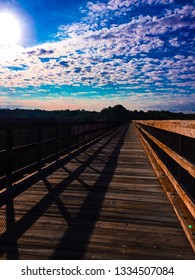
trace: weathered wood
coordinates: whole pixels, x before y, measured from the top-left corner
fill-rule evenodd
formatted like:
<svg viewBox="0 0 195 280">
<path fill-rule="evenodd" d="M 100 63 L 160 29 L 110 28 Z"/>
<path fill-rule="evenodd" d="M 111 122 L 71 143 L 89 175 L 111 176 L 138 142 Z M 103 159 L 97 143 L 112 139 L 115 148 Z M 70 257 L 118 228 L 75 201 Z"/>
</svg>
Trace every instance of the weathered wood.
<svg viewBox="0 0 195 280">
<path fill-rule="evenodd" d="M 15 221 L 12 226 L 12 232 L 6 232 L 4 226 L 0 239 L 0 258 L 5 259 L 11 258 L 17 254 L 19 259 L 195 259 L 193 251 L 184 233 L 176 215 L 158 179 L 155 174 L 143 148 L 137 136 L 134 125 L 122 127 L 103 138 L 76 155 L 68 162 L 63 163 L 58 169 L 51 174 L 43 175 L 41 179 L 13 199 Z M 0 209 L 0 219 L 5 221 L 6 205 Z M 11 208 L 7 213 L 13 214 Z"/>
<path fill-rule="evenodd" d="M 147 125 L 158 128 L 168 131 L 176 133 L 193 138 L 195 138 L 195 120 L 176 120 L 156 121 L 150 120 L 148 121 L 136 121 L 139 123 L 147 124 Z"/>
<path fill-rule="evenodd" d="M 192 203 L 192 201 L 190 205 L 187 204 L 189 211 L 187 208 L 182 199 L 185 194 L 184 192 L 182 193 L 182 189 L 173 177 L 174 176 L 170 176 L 168 169 L 166 167 L 160 160 L 152 148 L 147 142 L 141 134 L 139 131 L 138 133 L 143 146 L 145 149 L 148 156 L 157 175 L 170 201 L 178 218 L 191 245 L 195 253 L 195 221 L 193 216 L 194 212 L 194 207 Z M 186 196 L 184 200 L 186 203 Z M 170 181 L 168 180 L 171 179 Z"/>
<path fill-rule="evenodd" d="M 165 161 L 163 162 L 160 158 L 158 154 L 154 150 L 148 142 L 148 146 L 151 150 L 154 156 L 154 157 L 167 176 L 174 187 L 176 191 L 182 199 L 185 204 L 192 215 L 195 219 L 195 208 L 194 203 L 189 195 L 180 184 L 179 172 L 181 167 L 185 169 L 194 179 L 195 177 L 195 166 L 180 156 L 158 140 L 149 133 L 142 127 L 138 124 L 141 123 L 145 125 L 154 126 L 155 128 L 155 123 L 157 123 L 157 127 L 159 122 L 160 121 L 143 121 L 136 123 L 137 128 L 143 133 L 143 137 L 140 133 L 140 137 L 143 138 L 146 143 L 147 146 L 147 144 L 148 139 L 146 142 L 145 135 L 151 139 L 153 143 L 154 143 L 163 151 L 177 163 L 178 163 L 178 176 L 174 176 L 174 174 L 172 174 L 167 166 L 167 162 Z M 194 128 L 191 121 L 186 121 L 183 123 L 189 126 L 190 126 L 193 131 Z M 174 121 L 170 121 L 170 123 L 176 124 L 179 122 Z M 185 125 L 181 125 L 181 121 L 179 123 L 181 127 L 185 127 Z"/>
<path fill-rule="evenodd" d="M 3 159 L 3 164 L 5 168 L 4 174 L 0 178 L 0 190 L 6 190 L 6 186 L 13 186 L 17 181 L 25 176 L 29 172 L 34 172 L 38 169 L 41 170 L 44 165 L 59 159 L 59 157 L 69 153 L 73 150 L 86 144 L 85 137 L 86 135 L 88 138 L 88 142 L 106 133 L 121 124 L 120 122 L 91 122 L 89 123 L 77 122 L 53 121 L 27 120 L 14 121 L 5 119 L 2 123 L 0 120 L 0 130 L 5 131 L 6 133 L 6 145 L 2 151 L 0 151 L 0 155 Z M 36 130 L 36 136 L 33 143 L 30 141 L 24 144 L 20 144 L 20 140 L 15 141 L 15 148 L 13 145 L 13 138 L 14 131 L 22 130 Z M 44 130 L 48 130 L 53 127 L 53 135 L 44 137 Z M 60 135 L 60 126 L 67 130 L 67 135 Z M 30 154 L 33 147 L 36 151 L 36 155 L 34 159 Z M 25 153 L 28 154 L 30 163 L 25 163 L 26 158 Z M 86 134 L 84 129 L 85 125 L 89 125 L 89 130 Z M 64 140 L 64 146 L 60 148 L 59 142 Z M 23 162 L 17 161 L 23 155 Z M 47 144 L 50 144 L 50 148 L 48 148 Z M 13 162 L 17 165 L 13 167 Z M 44 151 L 46 151 L 46 155 L 44 155 Z"/>
<path fill-rule="evenodd" d="M 194 177 L 195 177 L 195 166 L 191 163 L 172 150 L 160 141 L 158 140 L 147 132 L 146 130 L 140 127 L 141 130 L 155 143 L 166 153 L 171 157 L 172 157 L 174 161 L 175 161 L 181 166 Z"/>
</svg>

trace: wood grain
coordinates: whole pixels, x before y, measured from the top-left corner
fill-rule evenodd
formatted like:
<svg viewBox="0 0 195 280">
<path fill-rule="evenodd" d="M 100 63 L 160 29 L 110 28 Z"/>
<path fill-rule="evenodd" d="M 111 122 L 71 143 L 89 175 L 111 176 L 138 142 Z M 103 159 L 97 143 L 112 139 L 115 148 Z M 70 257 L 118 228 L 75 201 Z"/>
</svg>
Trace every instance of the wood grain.
<svg viewBox="0 0 195 280">
<path fill-rule="evenodd" d="M 169 200 L 152 167 L 137 135 L 133 124 L 121 127 L 92 145 L 65 164 L 61 165 L 54 173 L 44 176 L 18 196 L 14 198 L 11 204 L 4 206 L 0 209 L 1 232 L 0 241 L 0 259 L 195 259 L 195 256 Z M 7 223 L 7 231 L 4 227 Z"/>
</svg>

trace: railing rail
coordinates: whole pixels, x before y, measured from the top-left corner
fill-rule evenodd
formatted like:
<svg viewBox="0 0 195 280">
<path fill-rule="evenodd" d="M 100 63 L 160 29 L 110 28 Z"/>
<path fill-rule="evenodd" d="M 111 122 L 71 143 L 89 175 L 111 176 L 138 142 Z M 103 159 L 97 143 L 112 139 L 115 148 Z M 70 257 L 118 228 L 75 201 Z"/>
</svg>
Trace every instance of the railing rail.
<svg viewBox="0 0 195 280">
<path fill-rule="evenodd" d="M 153 155 L 174 187 L 176 191 L 182 199 L 188 209 L 194 218 L 195 216 L 195 205 L 194 207 L 195 199 L 195 121 L 136 121 L 136 126 L 140 135 L 143 139 L 151 151 Z"/>
<path fill-rule="evenodd" d="M 48 121 L 33 120 L 29 121 L 0 121 L 0 193 L 13 187 L 16 181 L 20 180 L 26 176 L 31 172 L 41 169 L 44 165 L 53 161 L 58 161 L 58 159 L 73 150 L 88 143 L 94 139 L 108 132 L 121 123 L 117 122 L 82 122 Z"/>
</svg>

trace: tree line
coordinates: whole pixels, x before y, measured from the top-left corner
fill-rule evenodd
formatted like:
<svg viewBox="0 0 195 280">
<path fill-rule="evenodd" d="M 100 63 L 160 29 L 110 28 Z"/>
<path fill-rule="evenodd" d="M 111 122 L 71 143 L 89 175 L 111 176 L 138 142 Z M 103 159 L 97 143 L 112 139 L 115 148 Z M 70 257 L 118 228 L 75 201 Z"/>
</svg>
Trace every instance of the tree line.
<svg viewBox="0 0 195 280">
<path fill-rule="evenodd" d="M 154 111 L 150 110 L 146 112 L 134 110 L 134 111 L 127 110 L 126 108 L 121 105 L 116 105 L 112 107 L 105 108 L 99 112 L 94 111 L 78 110 L 71 110 L 49 111 L 41 110 L 37 109 L 33 110 L 27 109 L 0 109 L 0 119 L 2 122 L 5 118 L 8 119 L 36 119 L 53 120 L 82 121 L 119 121 L 124 122 L 122 121 L 139 120 L 139 119 L 146 120 L 163 120 L 176 119 L 191 120 L 195 120 L 195 113 L 190 114 L 186 114 L 181 112 L 177 113 L 166 111 Z"/>
</svg>

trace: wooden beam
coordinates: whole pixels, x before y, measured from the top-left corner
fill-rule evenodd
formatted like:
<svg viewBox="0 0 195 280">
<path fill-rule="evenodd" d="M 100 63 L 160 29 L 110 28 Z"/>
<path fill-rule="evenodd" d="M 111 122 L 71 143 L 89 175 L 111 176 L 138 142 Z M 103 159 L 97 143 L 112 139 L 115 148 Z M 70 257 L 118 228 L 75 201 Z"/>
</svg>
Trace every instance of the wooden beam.
<svg viewBox="0 0 195 280">
<path fill-rule="evenodd" d="M 166 175 L 169 179 L 172 184 L 179 195 L 184 202 L 186 206 L 194 218 L 195 218 L 195 209 L 194 204 L 187 194 L 185 192 L 177 181 L 165 165 L 159 158 L 147 141 L 145 140 L 148 144 L 156 160 L 160 166 L 163 170 Z"/>
<path fill-rule="evenodd" d="M 191 138 L 195 138 L 195 120 L 174 120 L 169 120 L 163 121 L 165 120 L 160 121 L 152 120 L 142 121 L 136 121 L 136 123 L 141 123 L 149 126 L 154 127 L 171 132 L 183 135 Z"/>
<path fill-rule="evenodd" d="M 167 154 L 182 167 L 193 177 L 195 177 L 195 166 L 191 163 L 172 150 L 160 141 L 158 140 L 146 131 L 146 130 L 139 126 L 140 129 L 155 143 Z"/>
<path fill-rule="evenodd" d="M 168 198 L 172 205 L 175 212 L 188 239 L 191 245 L 194 252 L 195 252 L 195 222 L 194 218 L 189 210 L 186 206 L 183 200 L 175 190 L 176 182 L 174 184 L 174 179 L 171 175 L 171 181 L 170 179 L 170 175 L 168 171 L 164 165 L 158 157 L 152 148 L 139 131 L 140 130 L 137 130 L 139 138 L 154 169 L 154 170 L 166 193 Z"/>
</svg>

